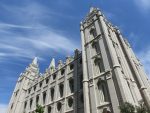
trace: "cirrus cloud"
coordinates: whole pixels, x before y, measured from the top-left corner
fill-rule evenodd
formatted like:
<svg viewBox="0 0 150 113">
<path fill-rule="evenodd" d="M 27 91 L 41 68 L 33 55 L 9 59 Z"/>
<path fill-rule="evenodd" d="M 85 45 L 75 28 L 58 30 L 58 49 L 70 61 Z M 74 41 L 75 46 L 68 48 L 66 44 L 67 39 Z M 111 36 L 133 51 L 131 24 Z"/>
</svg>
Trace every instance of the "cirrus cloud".
<svg viewBox="0 0 150 113">
<path fill-rule="evenodd" d="M 150 9 L 150 0 L 134 0 L 135 3 L 141 12 L 142 11 L 143 13 L 147 13 Z"/>
</svg>

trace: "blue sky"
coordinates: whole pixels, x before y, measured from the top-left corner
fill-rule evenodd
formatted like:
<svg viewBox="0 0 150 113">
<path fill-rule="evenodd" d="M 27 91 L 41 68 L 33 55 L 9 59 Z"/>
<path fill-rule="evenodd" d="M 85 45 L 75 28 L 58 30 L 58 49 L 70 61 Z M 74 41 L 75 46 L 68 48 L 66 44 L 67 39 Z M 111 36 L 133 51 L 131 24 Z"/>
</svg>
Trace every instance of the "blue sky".
<svg viewBox="0 0 150 113">
<path fill-rule="evenodd" d="M 141 61 L 144 65 L 147 73 L 150 75 L 150 36 L 150 0 L 0 0 L 0 78 L 0 109 L 1 113 L 4 113 L 15 85 L 17 79 L 20 73 L 23 72 L 26 67 L 32 60 L 36 56 L 39 58 L 40 70 L 42 74 L 48 66 L 50 62 L 51 58 L 55 57 L 57 62 L 60 58 L 65 61 L 65 57 L 73 54 L 73 50 L 76 48 L 80 49 L 80 29 L 79 25 L 81 20 L 86 16 L 89 11 L 89 8 L 92 6 L 100 8 L 104 14 L 112 23 L 120 28 L 124 36 L 128 39 L 132 46 L 136 54 Z"/>
</svg>

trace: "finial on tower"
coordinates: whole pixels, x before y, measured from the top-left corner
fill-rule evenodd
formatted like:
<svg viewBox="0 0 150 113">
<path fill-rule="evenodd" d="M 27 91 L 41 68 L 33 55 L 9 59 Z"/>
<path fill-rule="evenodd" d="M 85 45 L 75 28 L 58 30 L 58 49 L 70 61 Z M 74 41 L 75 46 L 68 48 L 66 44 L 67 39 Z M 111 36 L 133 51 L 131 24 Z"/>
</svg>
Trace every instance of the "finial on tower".
<svg viewBox="0 0 150 113">
<path fill-rule="evenodd" d="M 55 69 L 55 59 L 53 57 L 49 66 L 49 69 Z"/>
<path fill-rule="evenodd" d="M 35 57 L 32 62 L 32 64 L 37 65 L 38 65 L 38 59 L 39 58 Z"/>
<path fill-rule="evenodd" d="M 95 7 L 91 7 L 90 9 L 90 13 L 94 11 L 100 11 L 100 9 Z"/>
<path fill-rule="evenodd" d="M 92 7 L 90 9 L 90 13 L 94 11 L 93 10 L 96 8 Z"/>
</svg>

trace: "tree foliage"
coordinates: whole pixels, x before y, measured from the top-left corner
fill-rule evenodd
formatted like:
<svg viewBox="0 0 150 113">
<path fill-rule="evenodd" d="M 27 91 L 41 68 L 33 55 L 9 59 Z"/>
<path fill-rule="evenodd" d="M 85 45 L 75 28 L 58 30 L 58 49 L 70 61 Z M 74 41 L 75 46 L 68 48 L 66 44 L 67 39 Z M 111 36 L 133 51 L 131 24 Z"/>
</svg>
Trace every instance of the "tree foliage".
<svg viewBox="0 0 150 113">
<path fill-rule="evenodd" d="M 150 113 L 150 111 L 146 108 L 147 107 L 143 105 L 145 104 L 140 104 L 140 106 L 136 107 L 136 109 L 137 113 Z"/>
<path fill-rule="evenodd" d="M 131 103 L 126 102 L 124 103 L 120 106 L 119 105 L 120 111 L 122 113 L 150 113 L 150 112 L 146 107 L 144 104 L 140 104 L 140 106 L 138 106 L 134 107 Z"/>
<path fill-rule="evenodd" d="M 124 103 L 120 106 L 119 106 L 121 113 L 134 113 L 135 109 L 135 107 L 131 104 L 127 102 Z"/>
<path fill-rule="evenodd" d="M 42 105 L 37 105 L 36 108 L 35 113 L 44 113 L 44 107 L 40 106 Z"/>
</svg>

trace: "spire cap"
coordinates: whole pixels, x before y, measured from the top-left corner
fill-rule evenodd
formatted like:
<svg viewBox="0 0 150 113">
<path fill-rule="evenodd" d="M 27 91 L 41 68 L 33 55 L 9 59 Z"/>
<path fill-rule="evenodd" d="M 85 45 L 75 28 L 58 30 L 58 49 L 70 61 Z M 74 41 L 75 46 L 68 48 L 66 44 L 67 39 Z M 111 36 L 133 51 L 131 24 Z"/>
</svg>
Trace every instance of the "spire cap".
<svg viewBox="0 0 150 113">
<path fill-rule="evenodd" d="M 51 68 L 55 69 L 55 59 L 53 57 L 49 66 L 49 69 L 53 69 Z"/>
<path fill-rule="evenodd" d="M 93 7 L 90 8 L 90 13 L 94 11 L 95 8 Z"/>
<path fill-rule="evenodd" d="M 38 59 L 39 58 L 35 57 L 32 62 L 32 64 L 37 65 L 38 65 Z"/>
</svg>

